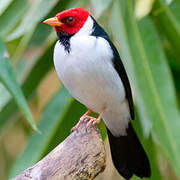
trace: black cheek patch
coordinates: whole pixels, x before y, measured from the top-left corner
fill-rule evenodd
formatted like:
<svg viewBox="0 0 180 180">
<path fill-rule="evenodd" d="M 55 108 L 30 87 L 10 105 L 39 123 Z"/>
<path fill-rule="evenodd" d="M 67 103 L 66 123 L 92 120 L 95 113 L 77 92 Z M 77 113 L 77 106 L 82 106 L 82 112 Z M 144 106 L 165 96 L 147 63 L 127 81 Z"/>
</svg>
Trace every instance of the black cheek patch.
<svg viewBox="0 0 180 180">
<path fill-rule="evenodd" d="M 59 42 L 64 46 L 65 52 L 66 50 L 69 54 L 71 49 L 70 46 L 70 38 L 74 35 L 70 35 L 66 33 L 60 32 L 57 33 L 59 40 Z"/>
</svg>

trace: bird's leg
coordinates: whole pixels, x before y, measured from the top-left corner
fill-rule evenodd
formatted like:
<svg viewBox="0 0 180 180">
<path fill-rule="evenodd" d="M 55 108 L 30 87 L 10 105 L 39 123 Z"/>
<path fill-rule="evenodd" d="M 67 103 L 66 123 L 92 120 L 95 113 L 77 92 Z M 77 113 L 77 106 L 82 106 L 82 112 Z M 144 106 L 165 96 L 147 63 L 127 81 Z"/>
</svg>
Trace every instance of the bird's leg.
<svg viewBox="0 0 180 180">
<path fill-rule="evenodd" d="M 92 111 L 93 110 L 88 109 L 88 111 L 81 117 L 79 121 L 71 130 L 71 132 L 77 130 L 79 128 L 81 124 L 91 118 L 92 117 L 88 116 Z"/>
<path fill-rule="evenodd" d="M 105 111 L 105 109 L 103 109 L 99 115 L 98 118 L 90 117 L 89 122 L 87 124 L 86 128 L 88 128 L 92 125 L 94 125 L 99 124 L 102 117 Z"/>
</svg>

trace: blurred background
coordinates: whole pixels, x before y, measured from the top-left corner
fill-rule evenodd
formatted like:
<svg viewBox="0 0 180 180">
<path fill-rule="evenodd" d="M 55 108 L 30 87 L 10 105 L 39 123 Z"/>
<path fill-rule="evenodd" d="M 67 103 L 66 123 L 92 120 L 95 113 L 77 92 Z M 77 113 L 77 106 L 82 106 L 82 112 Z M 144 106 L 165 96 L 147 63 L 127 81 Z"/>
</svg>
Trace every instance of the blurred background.
<svg viewBox="0 0 180 180">
<path fill-rule="evenodd" d="M 23 170 L 37 162 L 69 135 L 70 130 L 76 123 L 81 115 L 86 111 L 85 107 L 73 99 L 62 85 L 55 72 L 53 65 L 53 48 L 57 38 L 53 28 L 47 25 L 42 23 L 45 19 L 53 16 L 60 11 L 73 7 L 82 7 L 88 9 L 91 13 L 104 28 L 108 33 L 118 49 L 131 83 L 134 98 L 136 114 L 136 119 L 132 123 L 150 159 L 152 171 L 152 180 L 175 180 L 180 179 L 180 105 L 179 107 L 180 94 L 180 0 L 174 0 L 69 0 L 0 0 L 0 179 L 4 180 L 15 176 Z M 102 121 L 99 128 L 106 146 L 107 156 L 107 167 L 103 173 L 96 178 L 98 180 L 103 179 L 114 180 L 121 179 L 112 165 L 109 150 L 108 141 L 106 137 L 106 130 Z M 36 131 L 36 126 L 41 134 Z M 138 179 L 136 176 L 131 179 Z"/>
</svg>

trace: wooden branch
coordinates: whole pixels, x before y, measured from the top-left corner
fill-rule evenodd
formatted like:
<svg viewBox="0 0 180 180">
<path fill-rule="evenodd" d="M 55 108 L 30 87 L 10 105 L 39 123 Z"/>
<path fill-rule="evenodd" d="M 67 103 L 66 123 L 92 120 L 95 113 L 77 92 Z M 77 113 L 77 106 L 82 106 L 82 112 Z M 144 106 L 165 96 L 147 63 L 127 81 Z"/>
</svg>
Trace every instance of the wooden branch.
<svg viewBox="0 0 180 180">
<path fill-rule="evenodd" d="M 93 179 L 101 172 L 105 169 L 106 163 L 105 154 L 105 150 L 104 145 L 97 127 L 91 127 L 86 130 L 86 122 L 80 126 L 79 130 L 72 133 L 60 144 L 46 156 L 32 167 L 29 168 L 16 177 L 11 180 L 54 180 L 73 179 L 77 180 L 79 179 L 84 180 L 88 180 Z"/>
</svg>

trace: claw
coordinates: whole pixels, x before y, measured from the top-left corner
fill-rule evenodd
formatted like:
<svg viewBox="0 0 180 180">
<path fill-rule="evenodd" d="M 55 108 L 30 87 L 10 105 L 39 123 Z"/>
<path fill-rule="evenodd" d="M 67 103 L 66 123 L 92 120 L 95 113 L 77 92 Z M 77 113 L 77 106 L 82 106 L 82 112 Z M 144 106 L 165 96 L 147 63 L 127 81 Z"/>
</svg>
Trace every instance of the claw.
<svg viewBox="0 0 180 180">
<path fill-rule="evenodd" d="M 78 123 L 71 129 L 71 132 L 78 130 L 78 129 L 83 122 L 87 121 L 92 117 L 88 116 L 92 111 L 90 110 L 88 110 L 80 119 Z"/>
<path fill-rule="evenodd" d="M 71 130 L 71 132 L 76 131 L 74 130 L 78 130 L 78 129 L 82 123 L 86 122 L 87 120 L 88 122 L 86 126 L 86 132 L 87 130 L 91 125 L 95 125 L 99 123 L 105 111 L 105 110 L 104 108 L 100 114 L 97 119 L 93 117 L 89 116 L 89 114 L 93 111 L 89 110 L 81 117 L 79 121 Z"/>
<path fill-rule="evenodd" d="M 96 118 L 92 117 L 91 118 L 87 124 L 86 127 L 86 129 L 90 127 L 92 125 L 96 125 L 98 122 Z"/>
</svg>

